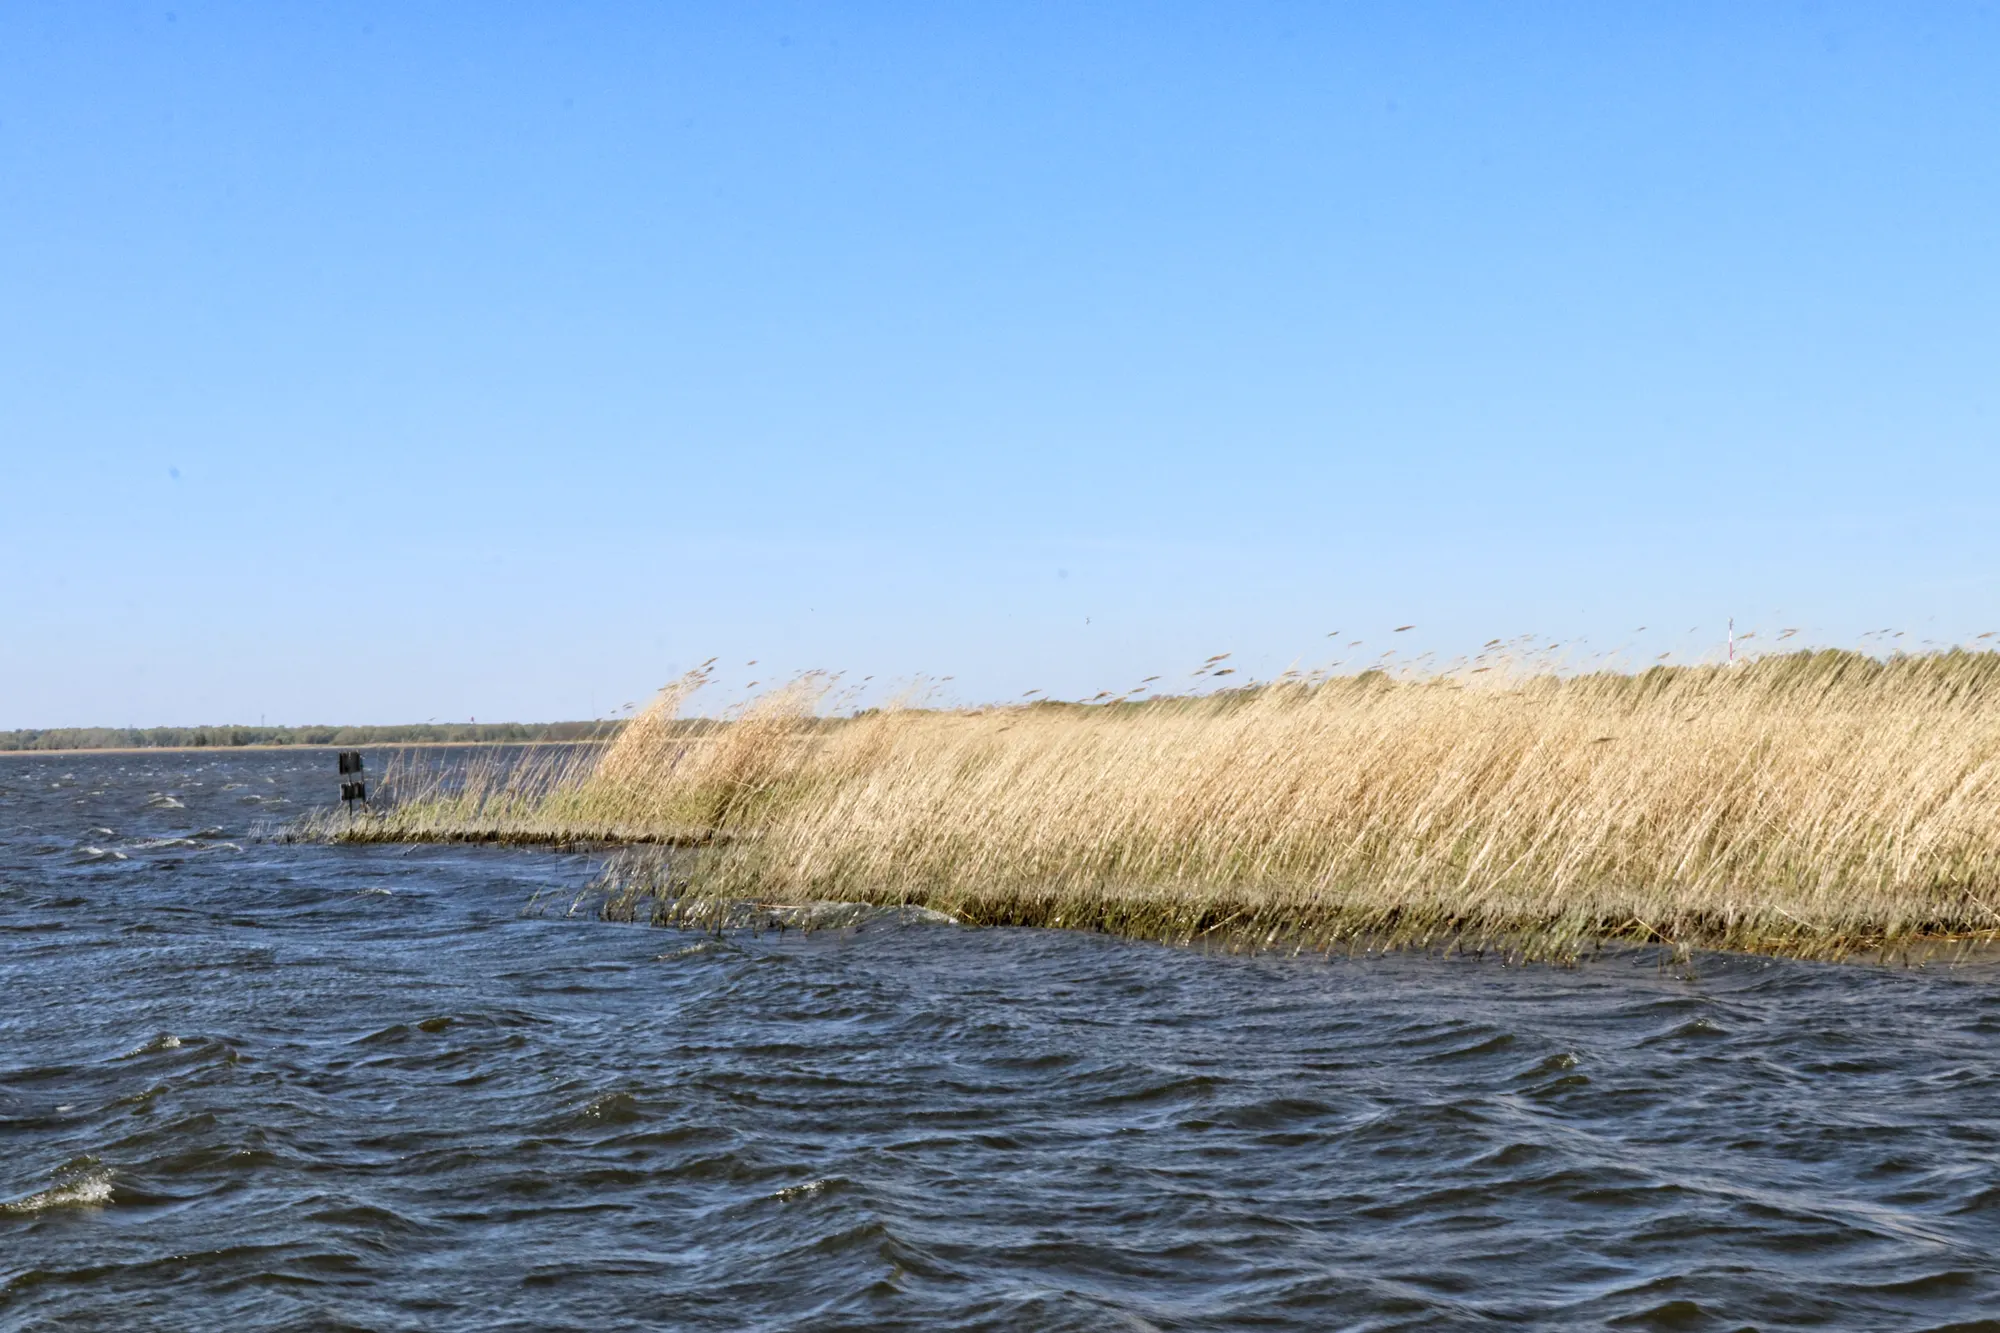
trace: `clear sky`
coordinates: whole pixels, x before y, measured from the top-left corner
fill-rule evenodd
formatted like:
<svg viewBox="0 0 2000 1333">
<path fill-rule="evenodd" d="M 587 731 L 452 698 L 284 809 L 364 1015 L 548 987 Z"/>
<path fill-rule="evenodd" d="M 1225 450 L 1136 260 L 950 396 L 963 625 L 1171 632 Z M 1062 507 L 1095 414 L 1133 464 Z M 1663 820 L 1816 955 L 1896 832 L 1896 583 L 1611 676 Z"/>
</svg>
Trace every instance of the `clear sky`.
<svg viewBox="0 0 2000 1333">
<path fill-rule="evenodd" d="M 1711 653 L 1726 623 L 1823 643 L 1959 641 L 2000 622 L 2000 11 L 1990 4 L 623 4 L 13 3 L 0 7 L 0 726 L 591 717 L 716 654 L 738 684 L 805 667 L 938 678 L 962 700 L 1095 693 L 1231 650 L 1247 676 L 1387 651 L 1452 653 L 1529 632 L 1579 653 Z"/>
</svg>

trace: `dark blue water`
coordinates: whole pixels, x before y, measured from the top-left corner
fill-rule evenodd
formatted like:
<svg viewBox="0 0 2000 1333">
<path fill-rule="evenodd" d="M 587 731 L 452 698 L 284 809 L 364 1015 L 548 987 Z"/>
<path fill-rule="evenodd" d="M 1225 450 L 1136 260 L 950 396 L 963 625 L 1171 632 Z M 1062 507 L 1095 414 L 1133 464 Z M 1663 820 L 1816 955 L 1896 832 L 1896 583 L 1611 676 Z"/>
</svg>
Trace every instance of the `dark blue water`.
<svg viewBox="0 0 2000 1333">
<path fill-rule="evenodd" d="M 1097 937 L 875 921 L 852 931 L 713 939 L 565 914 L 593 869 L 584 857 L 497 849 L 325 848 L 256 840 L 258 820 L 287 817 L 335 788 L 331 753 L 0 758 L 0 1328 L 599 1329 L 621 1328 L 934 1329 L 2000 1328 L 2000 980 L 1991 968 L 1912 972 L 1706 957 L 1692 976 L 1634 955 L 1568 970 L 1469 961 L 1209 956 Z"/>
</svg>

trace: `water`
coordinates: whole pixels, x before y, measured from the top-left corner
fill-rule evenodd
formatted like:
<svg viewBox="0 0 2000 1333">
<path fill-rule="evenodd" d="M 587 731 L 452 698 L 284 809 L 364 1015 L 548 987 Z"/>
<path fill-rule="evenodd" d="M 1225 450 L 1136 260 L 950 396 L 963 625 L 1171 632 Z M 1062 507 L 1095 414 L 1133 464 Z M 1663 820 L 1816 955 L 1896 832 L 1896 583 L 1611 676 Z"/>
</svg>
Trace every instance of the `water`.
<svg viewBox="0 0 2000 1333">
<path fill-rule="evenodd" d="M 1928 972 L 1706 958 L 1693 976 L 1632 956 L 1568 971 L 1464 960 L 1232 958 L 1072 934 L 874 922 L 854 931 L 718 940 L 564 914 L 593 867 L 580 856 L 498 849 L 298 847 L 248 836 L 336 789 L 331 752 L 0 759 L 0 1329 L 199 1327 L 423 1329 L 788 1328 L 1711 1328 L 2000 1329 L 2000 979 L 1987 967 Z"/>
</svg>

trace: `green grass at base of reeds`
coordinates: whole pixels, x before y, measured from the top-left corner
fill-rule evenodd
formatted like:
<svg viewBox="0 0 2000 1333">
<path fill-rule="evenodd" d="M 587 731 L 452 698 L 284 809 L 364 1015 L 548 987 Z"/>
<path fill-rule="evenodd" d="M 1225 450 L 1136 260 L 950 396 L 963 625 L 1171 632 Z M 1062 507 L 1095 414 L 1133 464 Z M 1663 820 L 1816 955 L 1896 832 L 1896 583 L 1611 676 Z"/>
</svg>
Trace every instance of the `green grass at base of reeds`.
<svg viewBox="0 0 2000 1333">
<path fill-rule="evenodd" d="M 1603 897 L 1555 914 L 1499 905 L 1468 913 L 1439 902 L 1384 905 L 1374 892 L 1309 897 L 1141 886 L 1051 892 L 994 891 L 962 886 L 885 890 L 862 883 L 816 885 L 775 901 L 770 877 L 757 873 L 754 858 L 706 853 L 708 863 L 640 848 L 615 856 L 594 888 L 598 914 L 608 920 L 700 929 L 729 925 L 779 925 L 832 903 L 918 909 L 966 926 L 1055 928 L 1103 933 L 1181 946 L 1206 945 L 1229 951 L 1336 953 L 1404 951 L 1489 955 L 1524 961 L 1569 962 L 1614 945 L 1657 947 L 1678 958 L 1702 949 L 1832 961 L 1853 958 L 1911 963 L 1966 957 L 2000 942 L 2000 928 L 1967 929 L 1958 921 L 1811 923 L 1781 911 L 1685 912 L 1670 916 L 1632 916 Z"/>
</svg>

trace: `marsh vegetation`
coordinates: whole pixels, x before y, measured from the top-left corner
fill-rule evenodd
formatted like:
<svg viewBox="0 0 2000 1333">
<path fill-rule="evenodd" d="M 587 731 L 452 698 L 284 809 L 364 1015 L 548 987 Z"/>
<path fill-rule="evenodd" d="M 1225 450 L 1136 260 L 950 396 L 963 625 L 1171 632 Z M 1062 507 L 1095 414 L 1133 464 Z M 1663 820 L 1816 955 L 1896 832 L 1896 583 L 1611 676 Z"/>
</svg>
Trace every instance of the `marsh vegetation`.
<svg viewBox="0 0 2000 1333">
<path fill-rule="evenodd" d="M 486 839 L 634 844 L 610 864 L 605 911 L 615 915 L 701 921 L 727 904 L 832 901 L 925 907 L 970 923 L 1068 926 L 1163 939 L 1320 948 L 1363 945 L 1492 949 L 1562 957 L 1610 939 L 1830 957 L 1995 938 L 2000 920 L 2000 655 L 1959 651 L 1888 659 L 1824 650 L 1736 664 L 1573 675 L 1527 672 L 1296 679 L 1193 697 L 822 716 L 830 681 L 811 676 L 764 695 L 726 723 L 679 718 L 699 676 L 678 681 L 606 745 L 462 765 L 450 774 L 405 763 L 390 773 L 390 802 L 349 826 L 328 815 L 302 833 L 360 840 Z"/>
</svg>

